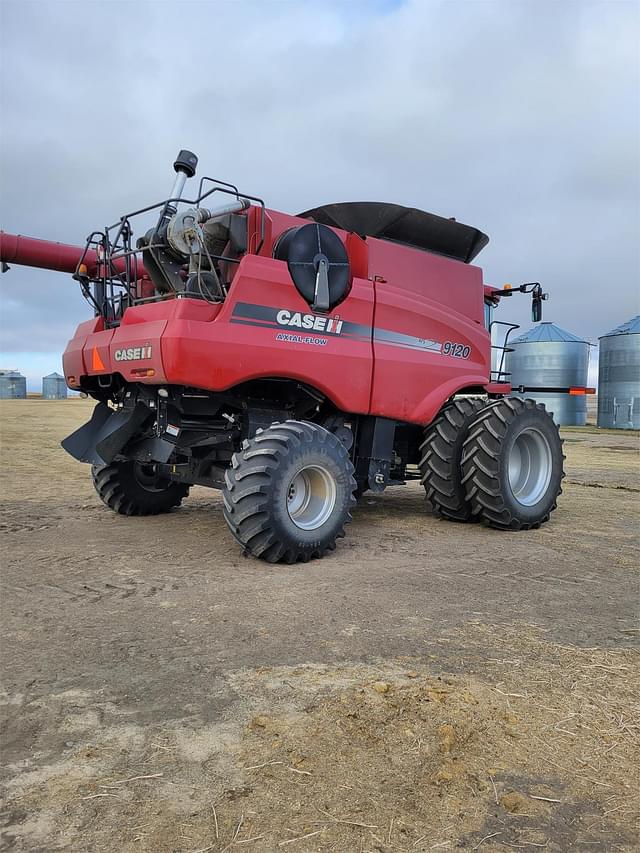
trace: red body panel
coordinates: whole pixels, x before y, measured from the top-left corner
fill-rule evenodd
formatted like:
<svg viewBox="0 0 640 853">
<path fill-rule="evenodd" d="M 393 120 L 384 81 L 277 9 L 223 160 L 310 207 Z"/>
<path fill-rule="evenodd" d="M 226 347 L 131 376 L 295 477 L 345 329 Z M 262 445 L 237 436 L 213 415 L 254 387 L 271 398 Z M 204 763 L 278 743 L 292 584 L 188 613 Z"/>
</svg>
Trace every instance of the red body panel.
<svg viewBox="0 0 640 853">
<path fill-rule="evenodd" d="M 248 255 L 241 263 L 230 293 L 216 321 L 205 325 L 192 322 L 175 320 L 169 323 L 163 339 L 163 357 L 169 381 L 179 384 L 189 384 L 212 390 L 225 390 L 243 382 L 259 378 L 284 377 L 307 383 L 318 389 L 344 411 L 361 412 L 368 409 L 373 364 L 371 338 L 359 340 L 337 337 L 327 340 L 313 334 L 313 330 L 280 326 L 265 319 L 260 325 L 249 325 L 238 315 L 238 305 L 252 305 L 310 315 L 309 306 L 292 286 L 285 263 Z M 349 298 L 330 316 L 371 328 L 373 317 L 373 292 L 370 281 L 354 280 Z M 324 342 L 303 344 L 277 338 L 289 334 Z"/>
<path fill-rule="evenodd" d="M 336 336 L 328 340 L 313 334 L 313 330 L 277 325 L 275 318 L 278 310 L 310 315 L 309 307 L 292 286 L 285 263 L 255 256 L 246 256 L 241 264 L 226 302 L 221 306 L 194 299 L 176 299 L 129 308 L 121 325 L 117 328 L 98 332 L 85 328 L 70 342 L 63 360 L 66 377 L 79 374 L 78 347 L 83 340 L 83 373 L 90 375 L 118 372 L 128 381 L 185 385 L 215 391 L 223 391 L 243 382 L 259 378 L 289 378 L 310 384 L 323 393 L 344 411 L 364 412 L 368 410 L 373 365 L 371 335 L 373 315 L 373 287 L 368 280 L 354 280 L 349 298 L 330 317 L 370 329 L 368 335 L 358 339 Z M 238 313 L 243 304 L 273 312 L 273 320 L 259 320 L 254 323 Z M 143 357 L 132 360 L 118 359 L 117 352 L 135 348 L 144 350 Z M 276 340 L 278 335 L 295 335 L 324 343 L 302 344 L 284 339 Z M 135 375 L 141 368 L 152 368 L 156 374 L 149 378 Z M 105 370 L 92 369 L 94 348 Z"/>
<path fill-rule="evenodd" d="M 479 268 L 417 250 L 378 240 L 369 240 L 369 269 L 375 284 L 376 296 L 374 346 L 374 374 L 370 413 L 416 423 L 427 423 L 433 418 L 447 398 L 463 388 L 486 385 L 490 369 L 490 339 L 485 327 L 482 274 Z M 453 352 L 462 351 L 466 358 L 443 354 L 443 343 L 448 343 Z M 404 336 L 396 339 L 387 330 Z"/>
<path fill-rule="evenodd" d="M 83 352 L 83 361 L 89 374 L 94 375 L 105 375 L 113 372 L 116 368 L 112 366 L 112 361 L 110 355 L 110 345 L 116 330 L 112 329 L 97 331 L 86 336 Z"/>
<path fill-rule="evenodd" d="M 69 342 L 63 356 L 63 368 L 67 383 L 72 388 L 80 388 L 80 378 L 90 373 L 92 362 L 85 364 L 83 353 L 87 338 L 91 334 L 104 328 L 103 318 L 95 317 L 90 320 L 83 322 L 77 328 L 74 336 Z"/>
<path fill-rule="evenodd" d="M 459 391 L 482 388 L 495 393 L 507 393 L 508 387 L 490 385 L 491 344 L 484 322 L 484 297 L 488 294 L 479 268 L 417 249 L 373 238 L 364 238 L 335 229 L 347 247 L 353 278 L 349 295 L 328 315 L 314 314 L 293 285 L 285 262 L 272 260 L 273 246 L 283 231 L 309 221 L 271 210 L 265 211 L 264 238 L 260 247 L 258 208 L 249 209 L 249 252 L 237 267 L 225 302 L 221 305 L 190 298 L 173 298 L 127 308 L 120 326 L 106 330 L 97 318 L 81 325 L 66 349 L 63 364 L 69 386 L 82 388 L 81 377 L 119 373 L 129 382 L 182 385 L 220 392 L 256 378 L 288 378 L 316 388 L 345 413 L 377 415 L 418 424 L 429 423 L 447 399 Z M 4 259 L 56 269 L 75 269 L 80 249 L 3 234 L 2 255 Z"/>
</svg>

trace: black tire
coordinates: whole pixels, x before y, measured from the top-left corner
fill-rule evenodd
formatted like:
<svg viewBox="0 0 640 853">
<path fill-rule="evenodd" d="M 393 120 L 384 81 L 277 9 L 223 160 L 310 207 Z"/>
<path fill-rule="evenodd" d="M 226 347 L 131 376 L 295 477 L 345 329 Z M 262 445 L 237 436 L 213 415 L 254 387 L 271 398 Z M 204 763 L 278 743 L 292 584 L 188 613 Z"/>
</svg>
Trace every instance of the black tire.
<svg viewBox="0 0 640 853">
<path fill-rule="evenodd" d="M 462 461 L 463 481 L 473 515 L 495 528 L 516 530 L 537 528 L 548 520 L 562 491 L 561 482 L 564 477 L 562 443 L 558 427 L 544 406 L 531 399 L 508 397 L 492 402 L 479 413 L 469 427 L 468 436 L 464 444 Z"/>
<path fill-rule="evenodd" d="M 463 445 L 467 435 L 469 425 L 481 409 L 487 405 L 487 401 L 479 398 L 460 398 L 448 403 L 440 412 L 432 423 L 425 429 L 423 442 L 420 447 L 421 455 L 420 468 L 422 475 L 421 480 L 426 492 L 426 496 L 436 516 L 450 520 L 464 522 L 478 520 L 473 517 L 462 480 L 461 461 Z"/>
<path fill-rule="evenodd" d="M 92 478 L 95 489 L 102 501 L 116 513 L 127 516 L 149 516 L 167 512 L 181 504 L 182 499 L 188 495 L 190 486 L 160 478 L 155 474 L 153 466 L 131 461 L 113 463 L 106 466 L 92 466 Z"/>
<path fill-rule="evenodd" d="M 340 439 L 317 424 L 290 420 L 270 427 L 257 433 L 255 437 L 244 441 L 242 449 L 233 455 L 232 464 L 225 475 L 226 485 L 223 489 L 224 517 L 233 535 L 248 553 L 272 563 L 283 561 L 289 563 L 320 557 L 335 549 L 336 538 L 344 536 L 344 526 L 351 521 L 350 509 L 356 503 L 353 494 L 356 484 L 348 451 Z M 298 492 L 308 501 L 293 509 L 298 494 L 294 485 L 302 482 Z M 318 499 L 309 497 L 314 488 L 304 481 L 307 477 L 317 483 Z M 317 524 L 307 529 L 300 528 L 301 524 Z M 317 510 L 316 517 L 312 515 L 314 504 Z"/>
</svg>

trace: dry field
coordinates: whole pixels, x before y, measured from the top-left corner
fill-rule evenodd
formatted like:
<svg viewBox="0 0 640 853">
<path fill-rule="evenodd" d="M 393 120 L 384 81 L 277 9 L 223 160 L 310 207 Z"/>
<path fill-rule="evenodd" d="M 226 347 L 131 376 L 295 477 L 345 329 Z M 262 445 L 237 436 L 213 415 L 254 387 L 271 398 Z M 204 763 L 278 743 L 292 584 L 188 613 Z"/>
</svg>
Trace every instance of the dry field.
<svg viewBox="0 0 640 853">
<path fill-rule="evenodd" d="M 245 558 L 224 526 L 219 495 L 197 487 L 180 511 L 152 519 L 118 518 L 97 501 L 86 468 L 65 456 L 57 442 L 89 416 L 89 401 L 27 401 L 0 403 L 2 431 L 2 747 L 3 771 L 2 849 L 20 851 L 148 851 L 154 853 L 425 851 L 630 851 L 639 849 L 637 776 L 639 736 L 638 515 L 640 491 L 638 435 L 582 429 L 565 430 L 567 479 L 558 511 L 542 530 L 514 535 L 439 521 L 429 514 L 416 484 L 362 501 L 335 555 L 302 567 L 270 566 Z"/>
</svg>

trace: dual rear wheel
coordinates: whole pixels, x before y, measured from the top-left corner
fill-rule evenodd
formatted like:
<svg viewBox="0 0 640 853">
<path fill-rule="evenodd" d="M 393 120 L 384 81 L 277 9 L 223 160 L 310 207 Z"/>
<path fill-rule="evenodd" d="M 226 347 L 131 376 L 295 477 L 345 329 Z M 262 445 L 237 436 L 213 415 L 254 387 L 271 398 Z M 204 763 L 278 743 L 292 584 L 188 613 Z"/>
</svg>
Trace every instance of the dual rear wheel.
<svg viewBox="0 0 640 853">
<path fill-rule="evenodd" d="M 555 508 L 564 475 L 562 445 L 558 428 L 544 406 L 530 399 L 506 397 L 488 403 L 477 398 L 461 398 L 448 404 L 425 431 L 420 467 L 427 496 L 437 516 L 458 521 L 482 521 L 493 527 L 514 530 L 535 528 L 547 520 Z"/>
<path fill-rule="evenodd" d="M 557 426 L 543 405 L 531 399 L 508 397 L 492 402 L 480 411 L 470 424 L 463 445 L 461 463 L 462 481 L 472 516 L 496 528 L 516 530 L 537 528 L 549 519 L 551 512 L 556 509 L 558 496 L 562 493 L 561 483 L 564 477 L 562 443 Z"/>
</svg>

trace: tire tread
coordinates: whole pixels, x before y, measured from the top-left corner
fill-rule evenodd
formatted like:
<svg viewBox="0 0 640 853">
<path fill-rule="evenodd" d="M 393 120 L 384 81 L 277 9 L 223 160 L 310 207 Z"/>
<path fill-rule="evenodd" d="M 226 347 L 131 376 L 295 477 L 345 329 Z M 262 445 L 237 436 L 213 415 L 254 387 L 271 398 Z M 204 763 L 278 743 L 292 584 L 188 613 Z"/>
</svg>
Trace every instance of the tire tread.
<svg viewBox="0 0 640 853">
<path fill-rule="evenodd" d="M 461 398 L 453 400 L 443 408 L 432 423 L 425 429 L 423 442 L 420 447 L 421 459 L 419 464 L 422 475 L 421 481 L 425 488 L 427 499 L 430 503 L 436 516 L 450 520 L 465 522 L 473 519 L 461 479 L 460 462 L 461 436 L 467 429 L 469 424 L 486 404 L 486 400 L 478 398 Z"/>
<path fill-rule="evenodd" d="M 223 514 L 232 534 L 246 552 L 272 563 L 280 562 L 293 563 L 323 556 L 335 548 L 335 541 L 317 549 L 295 548 L 278 540 L 276 533 L 269 524 L 269 483 L 289 454 L 307 444 L 332 442 L 339 456 L 349 468 L 354 490 L 356 485 L 348 452 L 343 443 L 326 430 L 313 423 L 301 421 L 286 421 L 257 432 L 253 438 L 244 441 L 241 449 L 233 455 L 232 463 L 225 475 L 226 487 L 223 491 Z M 334 537 L 344 536 L 344 524 L 351 522 L 350 511 Z M 352 496 L 351 507 L 356 502 Z"/>
<path fill-rule="evenodd" d="M 526 521 L 516 517 L 506 504 L 503 496 L 500 475 L 504 463 L 502 449 L 509 427 L 519 416 L 534 409 L 546 413 L 545 406 L 530 398 L 505 397 L 492 402 L 476 416 L 471 425 L 463 446 L 462 463 L 462 481 L 473 516 L 492 527 L 505 530 L 515 530 L 537 529 L 543 523 L 549 520 L 551 512 L 557 508 L 557 496 L 563 492 L 560 487 L 550 510 L 534 521 Z M 558 434 L 558 440 L 562 446 L 558 426 L 554 424 Z M 561 480 L 566 475 L 562 471 Z"/>
<path fill-rule="evenodd" d="M 92 466 L 92 478 L 95 490 L 104 504 L 117 514 L 128 516 L 147 516 L 165 513 L 180 505 L 182 501 L 189 493 L 189 486 L 181 483 L 171 483 L 165 491 L 149 492 L 145 494 L 141 487 L 138 494 L 133 494 L 127 483 L 127 478 L 132 474 L 123 475 L 123 466 L 131 463 L 116 463 L 107 466 Z"/>
</svg>

